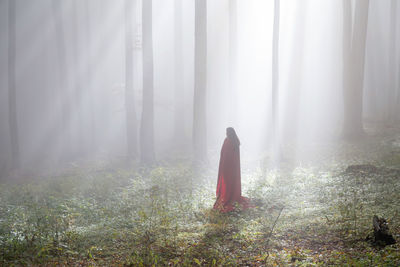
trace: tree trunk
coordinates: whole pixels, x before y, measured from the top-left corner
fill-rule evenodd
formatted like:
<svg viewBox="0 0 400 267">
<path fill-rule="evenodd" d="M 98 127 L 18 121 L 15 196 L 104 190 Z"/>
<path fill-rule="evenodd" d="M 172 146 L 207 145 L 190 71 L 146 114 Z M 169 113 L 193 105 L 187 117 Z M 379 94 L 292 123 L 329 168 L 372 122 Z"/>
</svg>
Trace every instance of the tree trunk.
<svg viewBox="0 0 400 267">
<path fill-rule="evenodd" d="M 134 9 L 137 1 L 129 0 L 125 0 L 125 53 L 126 51 L 125 60 L 126 71 L 125 76 L 125 96 L 126 118 L 127 149 L 127 158 L 130 159 L 136 158 L 137 154 L 137 128 L 135 106 L 134 89 L 133 80 L 134 82 L 133 73 L 133 51 L 134 47 L 133 42 L 134 34 L 134 30 L 132 18 L 132 14 L 135 14 Z"/>
<path fill-rule="evenodd" d="M 363 132 L 362 118 L 363 104 L 364 71 L 365 63 L 366 38 L 367 34 L 369 4 L 369 0 L 357 0 L 355 7 L 355 15 L 353 35 L 351 52 L 353 56 L 355 72 L 353 74 L 355 79 L 354 86 L 355 95 L 354 99 L 356 103 L 354 106 L 358 109 L 354 111 L 354 119 L 355 117 L 354 125 L 358 125 L 355 131 Z"/>
<path fill-rule="evenodd" d="M 183 67 L 183 54 L 182 21 L 183 17 L 182 10 L 182 0 L 175 0 L 174 32 L 175 51 L 175 97 L 174 95 L 175 103 L 175 109 L 174 132 L 174 143 L 179 147 L 183 144 L 184 138 L 184 129 L 185 131 L 184 116 L 185 112 L 184 107 L 184 83 L 183 76 L 184 78 Z"/>
<path fill-rule="evenodd" d="M 206 109 L 206 100 L 207 78 L 207 0 L 195 0 L 195 73 L 194 96 L 193 140 L 194 156 L 196 161 L 202 161 L 206 159 L 207 149 Z"/>
<path fill-rule="evenodd" d="M 9 7 L 8 28 L 9 26 L 8 35 L 8 85 L 9 121 L 10 142 L 11 146 L 11 168 L 16 169 L 20 167 L 19 135 L 18 127 L 17 114 L 16 84 L 16 0 L 9 0 Z"/>
<path fill-rule="evenodd" d="M 278 96 L 279 90 L 279 51 L 280 29 L 280 0 L 274 0 L 274 11 L 273 34 L 272 62 L 272 78 L 271 101 L 271 129 L 270 133 L 271 137 L 271 143 L 273 150 L 273 152 L 279 155 L 279 151 L 277 151 L 279 147 L 277 135 L 278 131 L 278 106 L 279 100 Z"/>
<path fill-rule="evenodd" d="M 285 134 L 285 138 L 289 138 L 293 142 L 297 142 L 299 123 L 299 114 L 300 108 L 301 90 L 304 83 L 303 81 L 304 65 L 304 57 L 305 53 L 304 49 L 305 43 L 305 34 L 308 0 L 302 0 L 298 5 L 296 16 L 296 24 L 294 28 L 294 40 L 296 40 L 296 45 L 293 47 L 291 55 L 291 64 L 290 62 L 288 89 L 290 93 L 285 100 L 286 106 L 286 110 L 283 123 L 284 123 L 283 132 Z"/>
<path fill-rule="evenodd" d="M 397 33 L 397 23 L 396 19 L 397 9 L 397 0 L 391 0 L 390 28 L 390 46 L 389 51 L 390 55 L 389 55 L 390 85 L 389 91 L 390 90 L 388 102 L 389 112 L 389 121 L 395 121 L 398 116 L 397 111 L 398 113 L 397 104 L 397 79 L 396 75 L 397 71 L 397 51 L 396 47 Z"/>
<path fill-rule="evenodd" d="M 70 95 L 70 90 L 67 77 L 69 77 L 66 56 L 65 37 L 62 17 L 63 17 L 62 1 L 53 0 L 52 3 L 56 37 L 58 60 L 59 85 L 58 90 L 59 101 L 61 112 L 61 118 L 59 126 L 57 133 L 61 138 L 59 139 L 62 158 L 66 159 L 70 157 L 71 149 L 71 144 L 70 121 L 69 111 L 71 106 Z"/>
<path fill-rule="evenodd" d="M 362 120 L 363 100 L 363 91 L 364 69 L 366 38 L 368 19 L 369 0 L 357 0 L 355 4 L 355 10 L 354 25 L 352 28 L 351 5 L 349 0 L 343 0 L 344 9 L 343 32 L 343 62 L 344 116 L 343 136 L 346 138 L 355 138 L 362 135 L 364 133 Z"/>
<path fill-rule="evenodd" d="M 74 102 L 73 123 L 74 121 L 73 127 L 74 131 L 73 140 L 74 138 L 73 153 L 74 157 L 79 156 L 84 143 L 83 138 L 84 125 L 82 113 L 83 108 L 82 97 L 82 76 L 80 60 L 81 58 L 81 44 L 79 36 L 79 22 L 78 13 L 80 0 L 73 0 L 72 3 L 72 9 L 73 17 L 72 15 L 73 31 L 73 73 L 72 77 L 73 85 Z"/>
<path fill-rule="evenodd" d="M 96 128 L 95 103 L 95 96 L 93 88 L 93 82 L 92 59 L 93 55 L 92 48 L 92 34 L 90 20 L 91 19 L 90 12 L 90 7 L 89 0 L 85 0 L 84 3 L 85 23 L 84 23 L 85 49 L 86 54 L 85 59 L 85 69 L 86 79 L 85 85 L 89 101 L 88 106 L 87 112 L 88 126 L 88 132 L 84 132 L 86 133 L 86 145 L 85 149 L 87 154 L 92 154 L 95 150 L 97 145 Z"/>
<path fill-rule="evenodd" d="M 349 105 L 350 107 L 352 102 L 348 103 L 351 99 L 347 98 L 348 93 L 352 88 L 352 75 L 350 72 L 352 69 L 350 65 L 352 61 L 351 58 L 351 48 L 352 24 L 352 10 L 351 1 L 343 0 L 343 39 L 342 43 L 343 69 L 343 89 L 344 111 L 344 122 L 343 135 L 348 135 L 345 133 L 351 130 L 346 128 L 351 128 L 351 122 L 346 119 L 351 110 L 349 110 Z"/>
<path fill-rule="evenodd" d="M 396 104 L 395 102 L 396 107 L 395 110 L 397 115 L 396 118 L 397 123 L 400 123 L 400 78 L 399 80 L 400 74 L 400 59 L 398 51 L 397 50 L 395 63 L 396 71 L 395 77 L 397 73 L 396 97 Z M 391 3 L 395 4 L 395 8 L 391 8 L 395 10 L 395 14 L 398 14 L 399 10 L 398 9 L 397 1 L 396 0 L 392 0 L 393 2 Z M 398 30 L 397 26 L 398 22 L 397 17 L 394 18 L 396 27 L 395 32 L 396 38 L 398 38 Z M 395 48 L 397 47 L 395 44 Z"/>
<path fill-rule="evenodd" d="M 154 142 L 154 104 L 153 71 L 153 60 L 152 27 L 152 0 L 143 1 L 142 8 L 143 50 L 143 105 L 140 136 L 141 158 L 142 163 L 149 164 L 153 163 L 155 161 Z"/>
<path fill-rule="evenodd" d="M 229 65 L 229 110 L 228 121 L 234 125 L 234 123 L 236 120 L 237 116 L 236 112 L 237 108 L 237 43 L 238 39 L 237 34 L 237 0 L 230 0 L 229 5 Z"/>
</svg>

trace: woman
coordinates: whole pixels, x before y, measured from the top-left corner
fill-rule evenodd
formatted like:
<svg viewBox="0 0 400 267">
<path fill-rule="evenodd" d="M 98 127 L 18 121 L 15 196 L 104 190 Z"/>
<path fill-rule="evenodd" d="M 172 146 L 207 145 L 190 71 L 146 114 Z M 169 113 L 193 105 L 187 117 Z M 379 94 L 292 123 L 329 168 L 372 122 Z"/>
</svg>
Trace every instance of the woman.
<svg viewBox="0 0 400 267">
<path fill-rule="evenodd" d="M 217 189 L 216 193 L 217 199 L 214 205 L 214 209 L 218 209 L 222 212 L 228 212 L 234 210 L 237 205 L 243 209 L 249 208 L 249 199 L 245 197 L 241 196 L 241 181 L 240 158 L 240 148 L 239 150 L 240 142 L 233 127 L 226 128 L 226 137 L 223 145 L 221 151 L 218 175 Z"/>
</svg>

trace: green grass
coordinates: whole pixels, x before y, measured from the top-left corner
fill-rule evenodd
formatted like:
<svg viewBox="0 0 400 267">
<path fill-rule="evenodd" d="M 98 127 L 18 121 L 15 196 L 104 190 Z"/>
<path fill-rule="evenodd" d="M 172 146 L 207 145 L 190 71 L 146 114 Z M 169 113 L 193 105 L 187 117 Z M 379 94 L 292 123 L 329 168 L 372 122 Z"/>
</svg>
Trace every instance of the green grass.
<svg viewBox="0 0 400 267">
<path fill-rule="evenodd" d="M 222 214 L 211 209 L 215 198 L 216 169 L 193 172 L 190 163 L 167 163 L 151 168 L 127 169 L 123 168 L 77 169 L 56 177 L 33 178 L 29 181 L 1 182 L 0 187 L 0 263 L 5 266 L 20 265 L 55 265 L 122 266 L 160 266 L 164 265 L 185 266 L 247 266 L 400 266 L 399 244 L 378 248 L 365 241 L 366 236 L 372 232 L 372 218 L 374 214 L 387 218 L 395 238 L 400 239 L 400 181 L 397 173 L 392 170 L 398 165 L 388 160 L 389 155 L 395 155 L 387 147 L 353 146 L 342 144 L 340 160 L 333 157 L 321 164 L 313 162 L 272 170 L 264 166 L 257 169 L 243 171 L 243 194 L 252 198 L 257 207 L 245 211 Z M 345 173 L 349 157 L 354 163 L 372 163 L 379 167 L 377 172 L 363 173 Z M 365 152 L 375 150 L 374 158 Z"/>
</svg>

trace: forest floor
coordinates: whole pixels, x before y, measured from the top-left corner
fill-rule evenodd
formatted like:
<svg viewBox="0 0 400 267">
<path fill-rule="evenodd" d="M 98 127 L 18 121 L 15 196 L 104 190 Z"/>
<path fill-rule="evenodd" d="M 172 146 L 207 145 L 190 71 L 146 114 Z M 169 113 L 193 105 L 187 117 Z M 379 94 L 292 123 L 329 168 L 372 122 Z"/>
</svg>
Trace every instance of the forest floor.
<svg viewBox="0 0 400 267">
<path fill-rule="evenodd" d="M 113 164 L 69 168 L 57 175 L 0 182 L 0 265 L 9 266 L 18 265 L 157 266 L 385 266 L 400 266 L 400 244 L 383 247 L 375 246 L 365 238 L 372 235 L 372 217 L 377 215 L 388 219 L 390 230 L 396 240 L 400 241 L 400 137 L 398 129 L 388 128 L 380 131 L 370 128 L 366 137 L 352 143 L 342 141 L 314 144 L 320 153 L 306 159 L 282 158 L 280 169 L 269 168 L 269 158 L 256 161 L 242 159 L 242 194 L 251 197 L 256 207 L 243 211 L 222 214 L 211 209 L 215 198 L 216 167 L 193 170 L 187 159 L 169 161 L 150 168 L 127 168 Z M 365 164 L 360 167 L 347 167 L 360 164 Z"/>
</svg>

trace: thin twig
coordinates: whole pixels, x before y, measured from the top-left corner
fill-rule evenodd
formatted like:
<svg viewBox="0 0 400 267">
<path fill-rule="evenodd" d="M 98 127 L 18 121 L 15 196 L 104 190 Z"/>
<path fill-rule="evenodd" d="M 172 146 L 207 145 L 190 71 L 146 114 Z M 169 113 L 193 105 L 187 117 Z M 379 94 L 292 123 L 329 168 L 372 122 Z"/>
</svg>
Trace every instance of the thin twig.
<svg viewBox="0 0 400 267">
<path fill-rule="evenodd" d="M 269 246 L 269 242 L 272 235 L 274 229 L 277 223 L 278 219 L 279 219 L 284 208 L 284 205 L 280 210 L 278 215 L 275 220 L 273 225 L 272 226 L 268 236 L 268 239 L 266 244 L 267 248 Z M 267 253 L 267 257 L 264 259 L 265 263 L 268 259 L 270 254 L 268 249 Z"/>
</svg>

